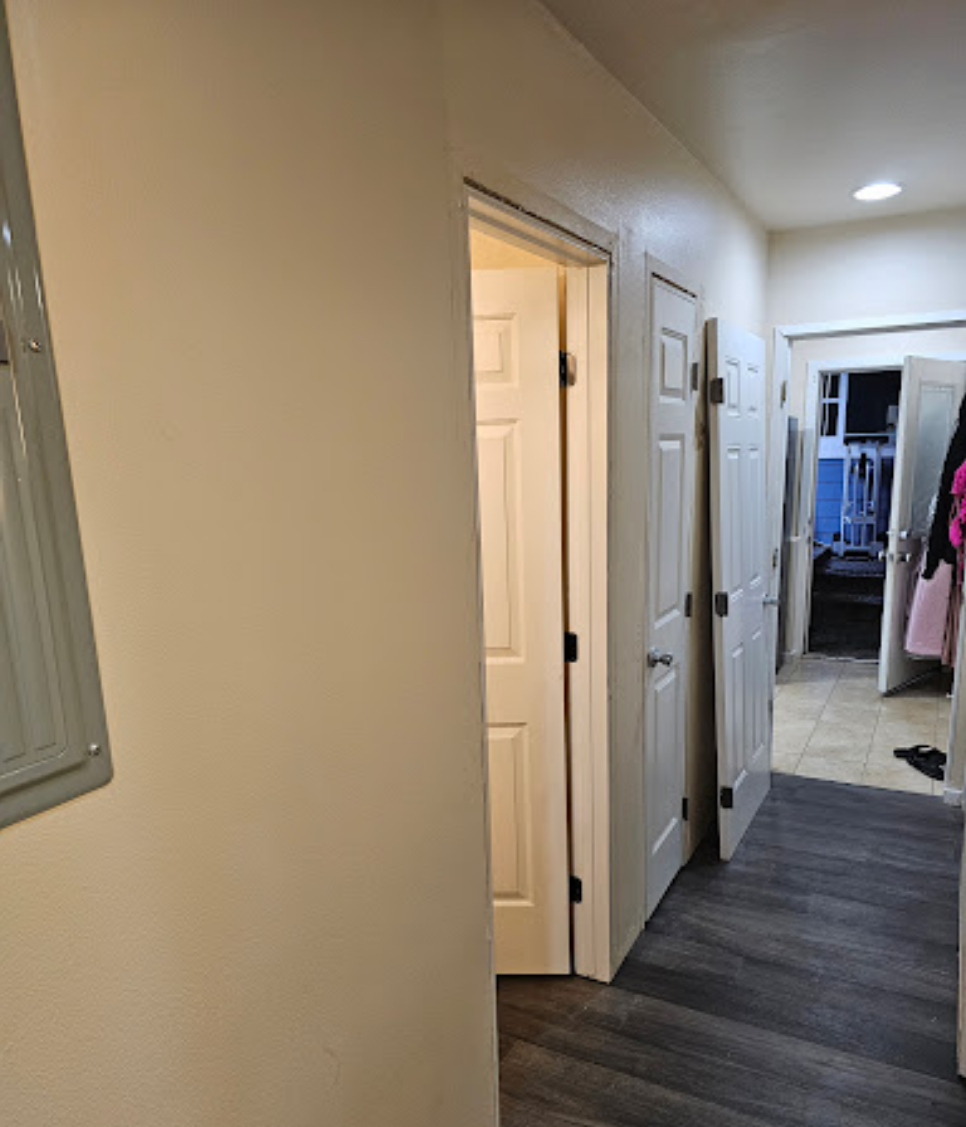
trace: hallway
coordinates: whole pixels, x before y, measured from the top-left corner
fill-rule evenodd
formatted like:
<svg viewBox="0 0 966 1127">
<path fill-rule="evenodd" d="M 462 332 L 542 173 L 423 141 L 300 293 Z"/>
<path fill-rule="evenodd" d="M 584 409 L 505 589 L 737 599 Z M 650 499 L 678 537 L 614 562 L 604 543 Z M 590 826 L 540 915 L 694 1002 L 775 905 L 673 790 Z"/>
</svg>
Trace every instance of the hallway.
<svg viewBox="0 0 966 1127">
<path fill-rule="evenodd" d="M 736 859 L 723 868 L 706 845 L 678 879 L 611 987 L 577 979 L 503 979 L 499 985 L 503 1127 L 645 1127 L 909 1127 L 966 1125 L 966 1094 L 955 1072 L 957 901 L 961 813 L 924 797 L 780 775 Z"/>
</svg>

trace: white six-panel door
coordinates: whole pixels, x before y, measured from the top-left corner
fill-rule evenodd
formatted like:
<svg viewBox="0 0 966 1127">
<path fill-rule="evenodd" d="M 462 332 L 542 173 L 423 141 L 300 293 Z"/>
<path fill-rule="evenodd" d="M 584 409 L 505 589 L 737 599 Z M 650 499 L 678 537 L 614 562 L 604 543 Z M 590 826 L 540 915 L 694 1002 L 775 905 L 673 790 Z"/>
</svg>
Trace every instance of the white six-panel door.
<svg viewBox="0 0 966 1127">
<path fill-rule="evenodd" d="M 682 806 L 686 788 L 686 694 L 688 675 L 688 625 L 686 608 L 691 572 L 695 463 L 692 365 L 697 359 L 697 299 L 658 277 L 651 277 L 649 300 L 648 368 L 650 385 L 650 481 L 647 561 L 649 573 L 646 640 L 645 720 L 646 910 L 649 918 L 684 862 L 685 834 Z"/>
<path fill-rule="evenodd" d="M 931 670 L 930 662 L 908 657 L 904 649 L 907 613 L 918 561 L 930 527 L 930 507 L 938 489 L 946 455 L 957 420 L 957 414 L 966 384 L 966 362 L 907 356 L 904 365 L 897 432 L 896 457 L 886 556 L 886 574 L 879 669 L 879 689 L 884 693 L 895 690 Z"/>
<path fill-rule="evenodd" d="M 472 282 L 484 621 L 495 963 L 498 974 L 566 974 L 571 970 L 564 685 L 562 511 L 558 358 L 559 350 L 557 271 L 553 268 L 474 271 Z"/>
<path fill-rule="evenodd" d="M 708 326 L 712 560 L 712 575 L 715 598 L 714 636 L 719 798 L 719 825 L 721 857 L 730 859 L 770 788 L 772 661 L 767 640 L 765 609 L 770 570 L 770 554 L 767 529 L 765 346 L 761 339 L 715 319 Z"/>
</svg>

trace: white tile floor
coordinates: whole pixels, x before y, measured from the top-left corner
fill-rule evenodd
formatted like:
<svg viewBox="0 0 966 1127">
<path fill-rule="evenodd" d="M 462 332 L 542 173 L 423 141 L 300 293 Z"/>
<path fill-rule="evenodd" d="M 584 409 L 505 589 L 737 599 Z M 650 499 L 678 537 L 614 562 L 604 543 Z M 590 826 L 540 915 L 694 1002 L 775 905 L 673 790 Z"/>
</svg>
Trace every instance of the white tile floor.
<svg viewBox="0 0 966 1127">
<path fill-rule="evenodd" d="M 877 664 L 806 658 L 780 672 L 776 689 L 773 766 L 776 771 L 814 778 L 928 794 L 942 794 L 942 782 L 934 782 L 894 756 L 895 747 L 925 744 L 946 750 L 950 710 L 945 684 L 939 678 L 893 697 L 881 698 L 876 687 Z"/>
</svg>

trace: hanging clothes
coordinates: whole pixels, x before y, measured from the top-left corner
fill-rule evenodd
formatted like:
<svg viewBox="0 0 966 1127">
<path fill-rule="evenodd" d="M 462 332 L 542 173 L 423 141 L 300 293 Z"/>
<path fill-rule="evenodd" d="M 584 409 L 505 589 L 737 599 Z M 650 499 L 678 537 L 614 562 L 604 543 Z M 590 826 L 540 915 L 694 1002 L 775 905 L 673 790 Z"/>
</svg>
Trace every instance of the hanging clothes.
<svg viewBox="0 0 966 1127">
<path fill-rule="evenodd" d="M 923 574 L 928 579 L 934 575 L 940 561 L 944 560 L 952 566 L 957 563 L 957 552 L 950 539 L 949 525 L 953 496 L 952 492 L 954 476 L 966 460 L 966 396 L 960 408 L 958 420 L 944 464 L 940 482 L 935 513 L 927 542 Z"/>
<path fill-rule="evenodd" d="M 964 574 L 966 574 L 966 460 L 958 468 L 953 476 L 949 522 L 949 540 L 956 554 L 947 618 L 947 626 L 942 661 L 947 667 L 955 668 L 958 651 L 958 643 L 963 591 Z"/>
<path fill-rule="evenodd" d="M 940 560 L 932 576 L 926 577 L 924 571 L 920 573 L 916 583 L 906 630 L 905 649 L 912 657 L 938 659 L 942 658 L 946 650 L 946 644 L 954 567 L 945 560 Z"/>
<path fill-rule="evenodd" d="M 966 455 L 960 462 L 951 468 L 949 485 L 940 492 L 935 503 L 927 553 L 917 578 L 906 629 L 905 649 L 910 656 L 939 659 L 948 667 L 955 667 L 957 651 L 964 575 L 966 571 Z M 928 552 L 933 550 L 941 553 L 930 572 Z M 955 435 L 943 476 L 955 451 Z M 960 426 L 964 418 L 961 410 Z"/>
<path fill-rule="evenodd" d="M 948 524 L 948 534 L 950 542 L 957 554 L 961 554 L 966 540 L 966 460 L 964 460 L 954 474 L 951 486 L 951 494 Z"/>
</svg>

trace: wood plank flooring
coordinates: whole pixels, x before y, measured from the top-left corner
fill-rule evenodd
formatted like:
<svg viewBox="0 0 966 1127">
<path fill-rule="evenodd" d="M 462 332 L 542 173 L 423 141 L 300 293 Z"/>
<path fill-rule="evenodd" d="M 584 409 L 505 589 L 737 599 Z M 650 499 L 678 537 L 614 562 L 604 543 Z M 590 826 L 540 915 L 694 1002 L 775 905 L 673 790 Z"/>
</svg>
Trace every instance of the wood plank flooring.
<svg viewBox="0 0 966 1127">
<path fill-rule="evenodd" d="M 966 1127 L 966 1089 L 956 1076 L 957 905 L 962 816 L 936 798 L 778 775 L 771 794 L 736 858 L 727 867 L 715 861 L 710 843 L 681 874 L 611 986 L 575 979 L 503 979 L 499 984 L 502 1127 Z"/>
</svg>

